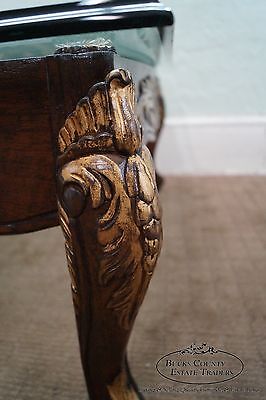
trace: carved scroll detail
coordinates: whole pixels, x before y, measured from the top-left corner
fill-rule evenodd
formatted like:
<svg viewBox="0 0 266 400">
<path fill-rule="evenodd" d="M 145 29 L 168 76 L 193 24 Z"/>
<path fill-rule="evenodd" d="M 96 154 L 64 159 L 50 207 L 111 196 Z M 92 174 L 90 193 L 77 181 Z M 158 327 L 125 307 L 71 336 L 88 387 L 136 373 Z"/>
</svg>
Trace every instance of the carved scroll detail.
<svg viewBox="0 0 266 400">
<path fill-rule="evenodd" d="M 81 156 L 83 151 L 94 153 L 112 151 L 127 155 L 133 154 L 140 148 L 141 142 L 141 128 L 134 111 L 134 92 L 131 75 L 125 70 L 120 69 L 111 71 L 106 77 L 105 81 L 94 85 L 89 91 L 87 96 L 80 100 L 75 110 L 66 120 L 65 124 L 61 129 L 59 133 L 58 143 L 60 154 L 65 153 L 71 158 L 76 158 Z"/>
<path fill-rule="evenodd" d="M 164 106 L 159 83 L 157 77 L 149 75 L 139 81 L 139 93 L 137 103 L 137 113 L 140 121 L 144 130 L 144 136 L 143 140 L 145 144 L 156 142 L 158 138 L 159 133 L 161 129 L 164 117 Z"/>
<path fill-rule="evenodd" d="M 69 227 L 69 222 L 68 217 L 63 208 L 59 204 L 59 217 L 61 228 L 62 228 L 65 240 L 65 248 L 68 268 L 71 280 L 71 285 L 73 302 L 76 314 L 78 313 L 79 306 L 78 285 L 78 281 L 76 268 L 75 263 L 75 256 L 74 251 L 71 234 Z"/>
<path fill-rule="evenodd" d="M 74 294 L 78 296 L 76 269 L 73 265 L 73 256 L 70 231 L 67 225 L 68 221 L 67 214 L 76 218 L 83 210 L 78 209 L 76 195 L 74 200 L 68 192 L 73 185 L 80 188 L 84 196 L 84 208 L 87 201 L 92 209 L 100 210 L 95 218 L 98 267 L 98 285 L 107 286 L 113 282 L 111 291 L 106 307 L 115 311 L 122 326 L 128 330 L 145 291 L 159 254 L 161 243 L 161 233 L 160 210 L 151 157 L 147 148 L 141 145 L 141 129 L 134 112 L 134 92 L 130 74 L 123 70 L 115 70 L 108 75 L 104 83 L 100 83 L 91 88 L 87 97 L 80 101 L 75 111 L 68 117 L 64 126 L 59 132 L 59 150 L 68 156 L 75 146 L 81 149 L 85 147 L 88 153 L 95 153 L 66 163 L 59 172 L 62 185 L 63 203 L 59 205 L 61 225 L 64 231 Z M 103 148 L 107 154 L 103 154 Z"/>
<path fill-rule="evenodd" d="M 60 222 L 65 236 L 67 257 L 72 284 L 72 290 L 78 328 L 82 362 L 91 400 L 129 400 L 142 399 L 130 373 L 126 359 L 126 347 L 135 318 L 144 297 L 160 252 L 162 236 L 161 214 L 152 159 L 148 149 L 142 145 L 142 131 L 135 112 L 134 89 L 130 72 L 121 69 L 111 71 L 106 77 L 105 81 L 94 85 L 69 116 L 59 133 L 58 141 L 59 153 L 57 166 L 58 204 Z"/>
</svg>

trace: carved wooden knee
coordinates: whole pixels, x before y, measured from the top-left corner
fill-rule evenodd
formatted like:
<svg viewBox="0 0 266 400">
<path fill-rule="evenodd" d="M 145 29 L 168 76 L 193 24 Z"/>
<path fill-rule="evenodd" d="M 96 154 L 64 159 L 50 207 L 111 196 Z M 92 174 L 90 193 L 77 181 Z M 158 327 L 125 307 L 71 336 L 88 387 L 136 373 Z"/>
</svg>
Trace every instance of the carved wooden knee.
<svg viewBox="0 0 266 400">
<path fill-rule="evenodd" d="M 126 360 L 126 347 L 134 321 L 145 294 L 160 251 L 162 234 L 160 216 L 160 209 L 153 165 L 149 151 L 142 143 L 141 128 L 134 112 L 134 90 L 132 80 L 128 71 L 120 69 L 109 72 L 104 81 L 93 86 L 86 97 L 81 100 L 60 131 L 58 141 L 60 152 L 58 159 L 57 179 L 58 189 L 58 206 L 61 226 L 64 232 L 68 266 L 72 282 L 72 291 L 79 337 L 82 363 L 91 400 L 129 400 L 141 398 L 129 372 Z"/>
</svg>

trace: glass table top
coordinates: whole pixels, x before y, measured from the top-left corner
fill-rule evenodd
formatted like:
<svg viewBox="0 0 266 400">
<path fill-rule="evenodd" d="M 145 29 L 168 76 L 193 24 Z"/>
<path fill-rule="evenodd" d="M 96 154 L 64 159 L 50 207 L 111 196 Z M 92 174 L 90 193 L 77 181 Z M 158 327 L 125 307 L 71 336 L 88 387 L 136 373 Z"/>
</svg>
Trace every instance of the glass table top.
<svg viewBox="0 0 266 400">
<path fill-rule="evenodd" d="M 172 31 L 172 14 L 170 10 L 157 0 L 84 0 L 80 1 L 62 0 L 9 0 L 0 6 L 0 60 L 8 60 L 33 57 L 41 57 L 54 54 L 58 47 L 64 45 L 86 43 L 96 39 L 102 38 L 111 42 L 119 56 L 138 61 L 152 66 L 158 63 L 161 48 L 164 43 L 169 41 L 165 40 L 169 35 L 165 33 Z"/>
<path fill-rule="evenodd" d="M 147 27 L 149 28 L 127 29 L 114 31 L 94 32 L 80 34 L 59 36 L 24 40 L 0 43 L 0 60 L 14 59 L 34 57 L 39 57 L 51 55 L 56 51 L 58 47 L 75 43 L 83 43 L 100 38 L 110 40 L 116 51 L 119 56 L 142 62 L 152 66 L 157 64 L 160 54 L 160 50 L 162 45 L 162 41 L 160 33 L 157 27 Z"/>
</svg>

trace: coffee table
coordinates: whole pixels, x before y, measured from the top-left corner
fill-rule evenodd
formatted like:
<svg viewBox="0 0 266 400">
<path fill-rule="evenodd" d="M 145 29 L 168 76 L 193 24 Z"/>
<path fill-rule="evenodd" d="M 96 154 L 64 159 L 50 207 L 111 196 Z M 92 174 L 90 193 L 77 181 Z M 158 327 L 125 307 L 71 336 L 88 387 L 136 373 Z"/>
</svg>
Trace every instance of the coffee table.
<svg viewBox="0 0 266 400">
<path fill-rule="evenodd" d="M 169 40 L 173 17 L 171 11 L 158 2 L 142 2 L 129 1 L 87 1 L 1 12 L 0 25 L 1 38 L 0 85 L 1 90 L 0 183 L 2 191 L 0 198 L 0 234 L 14 234 L 30 232 L 51 227 L 60 224 L 63 231 L 81 354 L 81 358 L 90 398 L 94 400 L 138 399 L 142 397 L 130 372 L 126 355 L 126 347 L 137 313 L 146 293 L 160 251 L 162 238 L 161 215 L 155 173 L 149 148 L 153 153 L 163 119 L 163 104 L 155 69 L 162 46 Z"/>
</svg>

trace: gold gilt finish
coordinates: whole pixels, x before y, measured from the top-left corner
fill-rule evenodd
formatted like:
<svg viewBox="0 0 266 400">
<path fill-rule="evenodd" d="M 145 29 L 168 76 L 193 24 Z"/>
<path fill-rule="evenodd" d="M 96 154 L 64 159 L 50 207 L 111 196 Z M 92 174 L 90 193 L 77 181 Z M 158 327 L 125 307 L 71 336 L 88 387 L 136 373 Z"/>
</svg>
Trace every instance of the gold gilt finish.
<svg viewBox="0 0 266 400">
<path fill-rule="evenodd" d="M 64 126 L 60 131 L 58 141 L 59 150 L 57 179 L 58 183 L 58 202 L 60 221 L 65 236 L 68 265 L 72 282 L 73 300 L 75 307 L 83 367 L 90 395 L 92 400 L 127 400 L 140 399 L 130 376 L 124 366 L 127 342 L 137 313 L 145 294 L 161 248 L 162 231 L 160 218 L 161 214 L 152 160 L 149 151 L 141 142 L 142 135 L 140 126 L 134 110 L 134 89 L 131 76 L 128 71 L 120 69 L 109 72 L 104 81 L 95 85 L 89 90 L 88 95 L 79 102 L 75 110 L 67 119 Z"/>
<path fill-rule="evenodd" d="M 108 386 L 108 390 L 112 400 L 138 400 L 139 398 L 137 395 L 137 393 L 129 388 L 127 388 L 127 377 L 125 371 L 124 371 L 118 375 L 110 386 Z"/>
</svg>

